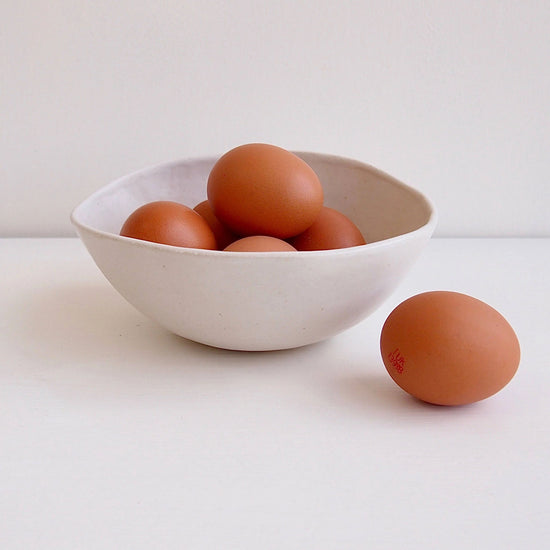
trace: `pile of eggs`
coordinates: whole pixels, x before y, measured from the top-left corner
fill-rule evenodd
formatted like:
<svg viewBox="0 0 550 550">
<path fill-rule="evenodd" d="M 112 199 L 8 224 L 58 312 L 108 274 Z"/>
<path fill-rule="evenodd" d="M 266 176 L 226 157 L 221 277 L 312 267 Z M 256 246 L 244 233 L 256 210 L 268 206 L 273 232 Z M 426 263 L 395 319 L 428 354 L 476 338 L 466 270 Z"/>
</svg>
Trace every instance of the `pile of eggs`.
<svg viewBox="0 0 550 550">
<path fill-rule="evenodd" d="M 324 206 L 322 185 L 312 168 L 295 154 L 273 145 L 255 143 L 236 147 L 219 158 L 209 174 L 207 185 L 207 199 L 193 208 L 173 201 L 156 201 L 141 206 L 128 217 L 120 232 L 122 236 L 182 247 L 216 250 L 250 252 L 325 250 L 350 247 L 366 244 L 363 235 L 353 222 L 340 212 Z M 512 328 L 502 315 L 484 302 L 458 292 L 434 291 L 420 294 L 407 299 L 392 311 L 383 325 L 380 338 L 380 350 L 385 367 L 393 380 L 406 392 L 423 401 L 439 405 L 463 405 L 482 400 L 500 391 L 515 375 L 520 359 L 519 342 Z"/>
<path fill-rule="evenodd" d="M 324 199 L 322 184 L 313 169 L 298 156 L 278 146 L 260 143 L 252 143 L 236 147 L 219 158 L 210 172 L 207 183 L 207 200 L 192 207 L 172 201 L 156 201 L 145 204 L 132 213 L 124 223 L 120 232 L 122 236 L 182 247 L 239 252 L 303 251 L 337 249 L 366 244 L 365 239 L 356 225 L 342 213 L 323 204 Z"/>
</svg>

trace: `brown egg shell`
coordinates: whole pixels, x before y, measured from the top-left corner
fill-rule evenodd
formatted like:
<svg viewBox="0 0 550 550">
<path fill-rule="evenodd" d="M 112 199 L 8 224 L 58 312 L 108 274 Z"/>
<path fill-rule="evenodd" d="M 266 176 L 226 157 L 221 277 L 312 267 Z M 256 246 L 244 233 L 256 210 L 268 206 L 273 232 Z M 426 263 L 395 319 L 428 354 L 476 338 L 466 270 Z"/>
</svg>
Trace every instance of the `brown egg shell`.
<svg viewBox="0 0 550 550">
<path fill-rule="evenodd" d="M 225 249 L 228 245 L 238 239 L 240 237 L 234 233 L 216 217 L 208 200 L 205 200 L 195 206 L 194 210 L 204 218 L 213 232 L 215 236 L 217 244 L 217 248 L 221 250 Z"/>
<path fill-rule="evenodd" d="M 250 236 L 242 238 L 233 242 L 226 247 L 224 251 L 233 252 L 296 252 L 296 249 L 286 241 L 270 236 Z"/>
<path fill-rule="evenodd" d="M 265 235 L 283 239 L 292 237 L 302 232 L 313 223 L 320 211 L 323 204 L 323 189 L 318 177 L 311 167 L 296 155 L 282 148 L 270 144 L 254 143 L 239 146 L 229 151 L 219 158 L 210 172 L 207 184 L 207 195 L 216 217 L 234 232 L 242 236 Z"/>
<path fill-rule="evenodd" d="M 335 209 L 323 206 L 319 214 L 313 224 L 303 232 L 289 241 L 298 251 L 316 250 L 326 250 L 352 247 L 367 244 L 359 229 L 347 216 Z"/>
<path fill-rule="evenodd" d="M 216 239 L 208 224 L 197 212 L 182 204 L 172 201 L 153 201 L 138 208 L 127 218 L 120 231 L 121 236 L 168 245 L 189 248 L 208 249 L 213 250 L 217 249 Z"/>
<path fill-rule="evenodd" d="M 421 400 L 440 405 L 463 405 L 486 399 L 499 391 L 508 384 L 517 371 L 520 359 L 520 345 L 514 330 L 503 316 L 489 305 L 468 295 L 449 291 L 432 291 L 413 296 L 399 305 L 391 312 L 383 326 L 380 339 L 380 348 L 385 367 L 392 378 L 402 389 Z"/>
</svg>

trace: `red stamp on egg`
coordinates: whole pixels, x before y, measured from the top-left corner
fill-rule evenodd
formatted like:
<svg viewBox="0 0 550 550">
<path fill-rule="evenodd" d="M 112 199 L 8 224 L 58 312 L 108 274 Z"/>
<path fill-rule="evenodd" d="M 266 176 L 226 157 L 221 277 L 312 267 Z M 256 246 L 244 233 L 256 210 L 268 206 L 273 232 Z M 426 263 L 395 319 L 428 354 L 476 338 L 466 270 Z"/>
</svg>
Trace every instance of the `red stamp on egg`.
<svg viewBox="0 0 550 550">
<path fill-rule="evenodd" d="M 387 355 L 390 363 L 395 369 L 400 375 L 404 370 L 405 363 L 405 359 L 400 352 L 398 348 L 397 348 Z"/>
</svg>

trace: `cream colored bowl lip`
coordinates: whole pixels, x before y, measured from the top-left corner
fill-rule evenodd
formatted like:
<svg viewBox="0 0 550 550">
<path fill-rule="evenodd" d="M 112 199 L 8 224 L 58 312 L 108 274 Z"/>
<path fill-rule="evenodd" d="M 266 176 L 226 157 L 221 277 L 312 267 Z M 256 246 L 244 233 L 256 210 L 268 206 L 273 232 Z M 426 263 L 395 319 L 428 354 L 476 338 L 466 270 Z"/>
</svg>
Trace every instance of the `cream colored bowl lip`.
<svg viewBox="0 0 550 550">
<path fill-rule="evenodd" d="M 169 169 L 187 162 L 214 161 L 218 157 L 208 156 L 181 159 L 155 165 L 137 170 L 118 178 L 95 191 L 75 207 L 70 215 L 70 221 L 77 229 L 93 234 L 97 237 L 141 247 L 169 251 L 176 254 L 225 258 L 223 261 L 230 261 L 240 258 L 252 257 L 257 258 L 286 258 L 296 260 L 300 258 L 351 255 L 384 247 L 412 238 L 421 233 L 431 236 L 436 228 L 438 216 L 437 210 L 432 200 L 417 189 L 404 183 L 387 173 L 367 163 L 338 155 L 329 154 L 306 151 L 292 151 L 299 156 L 304 155 L 313 156 L 332 162 L 344 162 L 349 165 L 365 168 L 383 178 L 385 182 L 402 188 L 412 193 L 427 205 L 430 214 L 427 222 L 416 229 L 396 236 L 353 247 L 338 249 L 307 251 L 233 252 L 180 247 L 125 237 L 117 234 L 97 229 L 80 221 L 79 214 L 88 204 L 125 181 L 139 175 L 145 175 L 149 172 L 153 172 L 161 168 Z"/>
</svg>

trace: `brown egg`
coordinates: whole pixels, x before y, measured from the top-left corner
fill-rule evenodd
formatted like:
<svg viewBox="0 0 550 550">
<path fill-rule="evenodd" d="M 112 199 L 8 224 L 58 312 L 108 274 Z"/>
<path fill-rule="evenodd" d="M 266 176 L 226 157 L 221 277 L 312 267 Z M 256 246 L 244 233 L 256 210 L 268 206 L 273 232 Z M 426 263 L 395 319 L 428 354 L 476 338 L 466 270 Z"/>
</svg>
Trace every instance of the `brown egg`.
<svg viewBox="0 0 550 550">
<path fill-rule="evenodd" d="M 204 218 L 215 235 L 218 249 L 222 250 L 240 237 L 236 235 L 223 224 L 219 220 L 215 215 L 208 200 L 205 200 L 194 207 L 194 210 Z"/>
<path fill-rule="evenodd" d="M 380 341 L 381 354 L 387 370 L 392 378 L 402 389 L 421 400 L 440 405 L 460 405 L 472 403 L 486 398 L 501 390 L 512 378 L 516 372 L 520 361 L 520 346 L 514 330 L 500 313 L 482 301 L 464 294 L 446 291 L 432 291 L 413 296 L 396 307 L 388 317 L 382 329 Z"/>
<path fill-rule="evenodd" d="M 248 236 L 235 241 L 225 248 L 226 251 L 235 252 L 260 252 L 283 251 L 292 251 L 296 252 L 295 248 L 285 241 L 280 239 L 268 236 L 261 236 Z"/>
<path fill-rule="evenodd" d="M 215 236 L 205 220 L 195 211 L 179 203 L 171 201 L 156 201 L 141 206 L 130 215 L 121 228 L 120 235 L 137 239 L 187 248 L 217 249 Z"/>
<path fill-rule="evenodd" d="M 365 239 L 356 225 L 346 216 L 337 210 L 327 207 L 323 207 L 317 218 L 309 228 L 299 235 L 288 241 L 299 251 L 314 250 L 325 250 L 351 247 L 366 244 Z"/>
<path fill-rule="evenodd" d="M 207 191 L 209 201 L 216 216 L 233 231 L 241 236 L 266 235 L 283 239 L 294 236 L 302 232 L 313 223 L 320 211 L 323 203 L 323 189 L 317 176 L 309 165 L 293 153 L 273 145 L 256 143 L 239 146 L 224 154 L 215 164 L 208 178 Z"/>
</svg>

